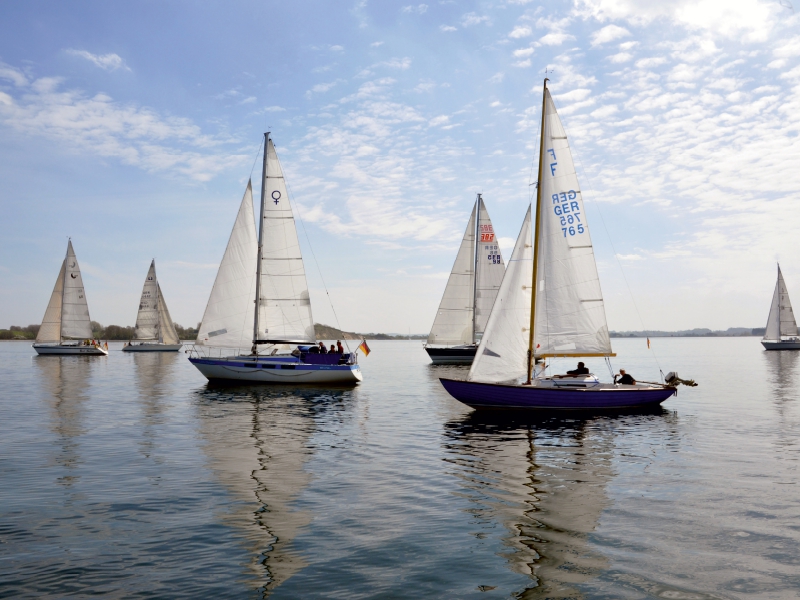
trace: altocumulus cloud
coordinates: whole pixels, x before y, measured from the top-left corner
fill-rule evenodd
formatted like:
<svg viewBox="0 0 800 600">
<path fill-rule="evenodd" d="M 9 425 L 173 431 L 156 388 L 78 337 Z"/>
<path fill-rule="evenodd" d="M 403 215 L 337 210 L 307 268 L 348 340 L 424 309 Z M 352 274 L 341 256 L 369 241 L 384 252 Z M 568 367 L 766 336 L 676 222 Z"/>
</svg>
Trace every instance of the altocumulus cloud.
<svg viewBox="0 0 800 600">
<path fill-rule="evenodd" d="M 65 53 L 82 58 L 107 71 L 113 71 L 121 68 L 130 72 L 130 68 L 125 64 L 123 59 L 118 55 L 114 53 L 99 55 L 93 54 L 85 50 L 67 49 Z"/>
</svg>

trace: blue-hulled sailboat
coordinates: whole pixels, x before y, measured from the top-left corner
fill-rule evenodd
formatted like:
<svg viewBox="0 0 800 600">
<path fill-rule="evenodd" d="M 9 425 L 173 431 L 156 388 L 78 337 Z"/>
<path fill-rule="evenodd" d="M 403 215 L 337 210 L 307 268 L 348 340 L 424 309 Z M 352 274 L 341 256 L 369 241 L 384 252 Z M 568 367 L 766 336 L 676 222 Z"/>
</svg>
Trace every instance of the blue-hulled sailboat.
<svg viewBox="0 0 800 600">
<path fill-rule="evenodd" d="M 467 379 L 461 380 L 441 378 L 442 385 L 456 399 L 474 408 L 565 410 L 630 409 L 659 405 L 677 391 L 673 385 L 603 383 L 593 374 L 546 375 L 545 361 L 553 357 L 613 357 L 599 279 L 580 189 L 565 131 L 557 113 L 545 79 L 543 99 L 537 192 L 532 244 L 531 211 L 529 207 Z"/>
<path fill-rule="evenodd" d="M 196 343 L 191 350 L 190 361 L 207 379 L 279 384 L 356 384 L 362 377 L 355 353 L 318 353 L 307 281 L 292 210 L 281 165 L 269 132 L 265 134 L 258 236 L 253 218 L 252 184 L 248 184 L 200 326 Z"/>
</svg>

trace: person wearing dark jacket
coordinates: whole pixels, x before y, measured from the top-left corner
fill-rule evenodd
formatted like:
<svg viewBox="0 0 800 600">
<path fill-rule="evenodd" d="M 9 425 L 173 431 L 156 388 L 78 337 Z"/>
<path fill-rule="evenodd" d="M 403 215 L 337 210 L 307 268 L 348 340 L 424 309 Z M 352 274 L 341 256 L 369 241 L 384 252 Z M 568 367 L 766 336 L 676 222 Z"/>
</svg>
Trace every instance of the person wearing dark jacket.
<svg viewBox="0 0 800 600">
<path fill-rule="evenodd" d="M 579 362 L 576 369 L 574 370 L 567 371 L 567 374 L 572 375 L 579 375 L 590 374 L 589 369 L 585 366 L 583 362 Z"/>
<path fill-rule="evenodd" d="M 616 383 L 627 385 L 635 385 L 636 381 L 631 375 L 626 373 L 625 369 L 620 369 L 619 375 L 614 378 Z M 619 379 L 616 378 L 619 377 Z"/>
</svg>

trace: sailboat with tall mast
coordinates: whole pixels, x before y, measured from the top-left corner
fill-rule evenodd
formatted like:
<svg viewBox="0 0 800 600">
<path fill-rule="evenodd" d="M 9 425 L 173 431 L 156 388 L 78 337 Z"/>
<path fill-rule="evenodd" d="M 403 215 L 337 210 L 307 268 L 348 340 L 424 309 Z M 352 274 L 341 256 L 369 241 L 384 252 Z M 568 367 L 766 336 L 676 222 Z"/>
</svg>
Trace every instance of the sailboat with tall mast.
<svg viewBox="0 0 800 600">
<path fill-rule="evenodd" d="M 105 356 L 109 352 L 93 339 L 90 316 L 79 265 L 70 239 L 68 243 L 66 255 L 61 267 L 49 302 L 33 347 L 39 355 L 92 355 Z"/>
<path fill-rule="evenodd" d="M 798 330 L 786 285 L 779 264 L 778 267 L 777 280 L 764 337 L 761 342 L 766 350 L 800 350 L 800 338 L 798 338 Z"/>
<path fill-rule="evenodd" d="M 253 216 L 252 183 L 248 184 L 199 329 L 197 340 L 191 351 L 190 361 L 207 379 L 286 384 L 354 384 L 363 380 L 355 353 L 322 353 L 317 345 L 307 281 L 292 209 L 282 168 L 273 142 L 268 131 L 264 136 L 259 225 L 257 236 Z M 249 346 L 249 354 L 241 352 Z"/>
<path fill-rule="evenodd" d="M 478 194 L 433 324 L 425 346 L 426 351 L 434 364 L 471 364 L 501 283 L 505 268 L 502 256 L 482 194 Z"/>
<path fill-rule="evenodd" d="M 627 409 L 658 405 L 677 391 L 673 385 L 602 383 L 592 373 L 546 375 L 546 360 L 555 357 L 613 357 L 595 259 L 579 184 L 566 134 L 544 79 L 537 193 L 531 240 L 531 211 L 529 207 L 468 376 L 466 380 L 440 379 L 446 390 L 459 401 L 476 408 L 496 408 L 562 410 Z"/>
<path fill-rule="evenodd" d="M 178 351 L 182 346 L 168 309 L 156 275 L 155 260 L 153 259 L 145 279 L 139 305 L 133 339 L 121 349 L 126 352 Z"/>
</svg>

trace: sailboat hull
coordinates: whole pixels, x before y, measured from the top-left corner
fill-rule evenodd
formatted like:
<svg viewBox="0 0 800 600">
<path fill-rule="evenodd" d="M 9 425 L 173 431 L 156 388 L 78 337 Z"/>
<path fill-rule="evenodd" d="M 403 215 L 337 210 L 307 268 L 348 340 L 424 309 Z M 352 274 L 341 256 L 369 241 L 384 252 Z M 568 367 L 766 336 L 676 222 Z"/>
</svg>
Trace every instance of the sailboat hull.
<svg viewBox="0 0 800 600">
<path fill-rule="evenodd" d="M 472 364 L 477 350 L 477 345 L 469 345 L 471 346 L 453 347 L 444 347 L 440 348 L 430 347 L 425 348 L 433 364 Z"/>
<path fill-rule="evenodd" d="M 148 343 L 141 343 L 139 344 L 127 344 L 122 349 L 123 352 L 177 352 L 182 348 L 182 344 L 177 344 L 169 345 L 171 344 Z"/>
<path fill-rule="evenodd" d="M 350 385 L 358 383 L 363 379 L 359 365 L 320 365 L 297 362 L 243 359 L 238 357 L 219 359 L 189 358 L 190 362 L 210 381 L 232 381 L 265 384 L 319 384 Z"/>
<path fill-rule="evenodd" d="M 779 341 L 768 341 L 762 340 L 762 344 L 766 350 L 800 350 L 800 340 L 793 341 L 789 340 Z"/>
<path fill-rule="evenodd" d="M 440 378 L 442 384 L 448 393 L 460 402 L 477 409 L 527 409 L 551 411 L 566 410 L 582 411 L 638 409 L 657 406 L 676 393 L 675 388 L 621 386 L 612 388 L 576 389 L 484 383 Z"/>
<path fill-rule="evenodd" d="M 108 351 L 103 348 L 97 346 L 75 345 L 47 344 L 33 344 L 32 346 L 39 355 L 77 355 L 100 356 L 108 356 Z"/>
</svg>

